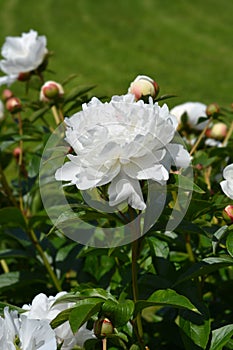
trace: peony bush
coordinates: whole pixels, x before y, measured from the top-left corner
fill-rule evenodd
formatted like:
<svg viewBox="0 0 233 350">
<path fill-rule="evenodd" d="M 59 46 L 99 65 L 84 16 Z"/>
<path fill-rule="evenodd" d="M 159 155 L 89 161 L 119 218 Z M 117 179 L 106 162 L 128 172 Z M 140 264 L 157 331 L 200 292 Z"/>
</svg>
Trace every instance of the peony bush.
<svg viewBox="0 0 233 350">
<path fill-rule="evenodd" d="M 174 95 L 162 93 L 162 87 L 151 77 L 141 74 L 133 77 L 121 95 L 107 97 L 95 96 L 94 87 L 81 86 L 75 73 L 59 82 L 49 69 L 50 57 L 46 37 L 32 30 L 17 37 L 7 37 L 1 51 L 0 153 L 0 350 L 35 350 L 116 349 L 145 350 L 194 349 L 216 350 L 233 348 L 233 301 L 232 297 L 233 271 L 233 165 L 232 150 L 233 112 L 231 100 L 228 106 L 220 106 L 217 100 L 210 104 L 190 100 L 177 106 Z"/>
</svg>

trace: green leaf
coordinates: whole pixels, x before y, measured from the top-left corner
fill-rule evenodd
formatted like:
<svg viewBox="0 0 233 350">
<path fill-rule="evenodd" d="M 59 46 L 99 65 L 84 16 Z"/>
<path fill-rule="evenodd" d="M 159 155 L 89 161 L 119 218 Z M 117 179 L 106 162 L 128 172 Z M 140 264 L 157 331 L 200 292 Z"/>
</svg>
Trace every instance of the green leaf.
<svg viewBox="0 0 233 350">
<path fill-rule="evenodd" d="M 50 323 L 51 327 L 54 329 L 56 328 L 65 322 L 69 320 L 69 316 L 72 310 L 72 308 L 71 308 L 64 310 L 57 315 Z"/>
<path fill-rule="evenodd" d="M 19 312 L 20 313 L 26 312 L 25 311 L 25 310 L 21 308 L 14 305 L 8 303 L 0 302 L 0 316 L 3 317 L 4 315 L 4 310 L 6 307 L 9 308 L 10 312 L 11 310 L 15 310 Z"/>
<path fill-rule="evenodd" d="M 228 227 L 229 226 L 225 225 L 223 226 L 214 233 L 212 240 L 213 253 L 216 254 L 216 251 L 219 244 L 221 240 L 225 235 L 228 229 Z"/>
<path fill-rule="evenodd" d="M 222 350 L 224 345 L 226 345 L 233 335 L 233 324 L 228 324 L 230 325 L 227 325 L 212 331 L 212 337 L 211 341 L 210 348 L 209 350 Z"/>
<path fill-rule="evenodd" d="M 151 295 L 147 300 L 141 301 L 136 302 L 135 309 L 135 315 L 143 309 L 150 306 L 160 305 L 163 306 L 168 306 L 178 308 L 187 309 L 197 313 L 199 313 L 199 312 L 195 306 L 190 302 L 188 298 L 184 296 L 179 294 L 175 291 L 170 289 L 166 289 L 164 290 L 158 290 Z"/>
<path fill-rule="evenodd" d="M 193 191 L 202 194 L 206 192 L 204 191 L 189 178 L 189 177 L 178 174 L 173 174 L 174 179 L 175 177 L 175 182 L 176 186 L 187 191 Z"/>
<path fill-rule="evenodd" d="M 196 314 L 187 310 L 181 310 L 180 313 L 179 322 L 179 326 L 182 330 L 182 336 L 185 346 L 186 349 L 192 349 L 194 348 L 193 344 L 194 344 L 203 349 L 206 349 L 206 346 L 209 340 L 210 328 L 210 321 L 209 317 L 202 315 Z"/>
<path fill-rule="evenodd" d="M 233 231 L 231 231 L 228 235 L 226 241 L 226 246 L 229 254 L 233 257 Z"/>
<path fill-rule="evenodd" d="M 151 236 L 152 237 L 148 237 L 146 240 L 148 243 L 150 247 L 151 254 L 152 256 L 161 257 L 166 259 L 168 257 L 169 251 L 169 247 L 167 243 L 167 242 L 159 240 L 158 238 Z"/>
<path fill-rule="evenodd" d="M 27 225 L 26 224 L 24 217 L 19 209 L 15 207 L 7 207 L 0 209 L 0 225 L 14 226 L 19 227 L 19 226 L 25 229 Z"/>
<path fill-rule="evenodd" d="M 206 258 L 199 262 L 192 265 L 192 267 L 188 269 L 182 274 L 180 276 L 174 284 L 175 285 L 176 285 L 189 279 L 191 279 L 199 276 L 208 275 L 213 272 L 220 269 L 221 268 L 233 265 L 233 259 L 229 257 L 209 257 L 211 258 Z"/>
<path fill-rule="evenodd" d="M 103 315 L 109 318 L 110 318 L 114 325 L 114 327 L 120 327 L 127 323 L 133 314 L 134 308 L 134 302 L 131 300 L 125 300 L 121 302 L 114 302 L 109 300 L 105 302 L 102 306 L 102 311 Z"/>
<path fill-rule="evenodd" d="M 98 298 L 102 300 L 103 302 L 109 299 L 113 301 L 116 301 L 115 297 L 113 296 L 107 291 L 103 289 L 99 288 L 89 288 L 87 289 L 82 289 L 79 291 L 74 292 L 76 293 L 68 293 L 59 298 L 55 301 L 54 305 L 57 304 L 67 302 L 77 302 L 80 300 L 90 298 Z"/>
<path fill-rule="evenodd" d="M 79 328 L 94 315 L 99 312 L 104 301 L 98 298 L 91 298 L 89 299 L 80 300 L 72 310 L 69 316 L 69 320 L 71 328 L 74 334 L 75 333 L 76 333 Z"/>
</svg>

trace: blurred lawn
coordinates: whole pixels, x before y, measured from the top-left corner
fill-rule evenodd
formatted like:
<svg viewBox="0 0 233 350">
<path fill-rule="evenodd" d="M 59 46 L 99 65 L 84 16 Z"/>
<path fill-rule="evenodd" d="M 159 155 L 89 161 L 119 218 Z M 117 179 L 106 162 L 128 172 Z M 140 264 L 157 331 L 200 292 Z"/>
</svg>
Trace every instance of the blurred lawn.
<svg viewBox="0 0 233 350">
<path fill-rule="evenodd" d="M 121 94 L 126 92 L 129 84 L 138 74 L 146 74 L 156 79 L 160 86 L 161 94 L 170 93 L 180 97 L 167 101 L 171 106 L 180 102 L 188 100 L 198 100 L 206 103 L 217 102 L 225 106 L 233 102 L 233 2 L 228 0 L 127 0 L 0 0 L 0 46 L 7 35 L 20 35 L 30 29 L 34 29 L 47 36 L 48 48 L 55 53 L 48 67 L 56 73 L 48 75 L 51 79 L 62 80 L 73 72 L 78 74 L 77 82 L 83 85 L 97 84 L 95 91 L 96 95 L 106 95 Z"/>
</svg>

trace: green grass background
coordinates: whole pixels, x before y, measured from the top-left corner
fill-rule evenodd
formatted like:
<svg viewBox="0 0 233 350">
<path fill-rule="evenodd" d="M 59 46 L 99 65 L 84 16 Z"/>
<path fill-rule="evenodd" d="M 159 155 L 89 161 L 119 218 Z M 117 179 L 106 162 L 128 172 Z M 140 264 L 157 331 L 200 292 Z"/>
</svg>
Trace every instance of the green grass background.
<svg viewBox="0 0 233 350">
<path fill-rule="evenodd" d="M 127 91 L 129 83 L 139 74 L 146 74 L 154 78 L 160 84 L 161 94 L 178 94 L 177 98 L 169 100 L 168 104 L 172 105 L 185 101 L 201 101 L 205 103 L 217 102 L 222 105 L 227 106 L 233 102 L 233 1 L 227 0 L 84 0 L 0 0 L 0 45 L 2 45 L 7 35 L 15 36 L 32 29 L 37 30 L 40 35 L 46 35 L 49 49 L 55 53 L 48 66 L 56 73 L 49 75 L 49 78 L 60 81 L 72 73 L 78 73 L 77 85 L 97 85 L 94 91 L 96 95 L 106 95 L 121 94 Z"/>
</svg>

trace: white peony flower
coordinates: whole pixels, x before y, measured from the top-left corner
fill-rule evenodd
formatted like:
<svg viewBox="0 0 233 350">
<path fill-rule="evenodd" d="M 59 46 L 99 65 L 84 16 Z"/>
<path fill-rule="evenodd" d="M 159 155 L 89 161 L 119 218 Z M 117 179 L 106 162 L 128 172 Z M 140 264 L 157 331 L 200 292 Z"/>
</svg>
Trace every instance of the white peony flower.
<svg viewBox="0 0 233 350">
<path fill-rule="evenodd" d="M 207 117 L 206 110 L 207 106 L 205 104 L 198 102 L 188 102 L 181 104 L 174 107 L 170 110 L 170 113 L 176 117 L 179 124 L 181 121 L 181 117 L 186 113 L 188 118 L 188 122 L 190 126 L 194 129 L 199 130 L 203 130 L 207 124 L 208 122 L 209 121 L 205 121 L 198 124 L 198 121 L 200 117 Z"/>
<path fill-rule="evenodd" d="M 221 180 L 220 185 L 223 191 L 229 198 L 233 199 L 233 164 L 229 164 L 231 165 L 226 166 L 223 171 L 223 178 L 226 179 L 222 181 Z"/>
<path fill-rule="evenodd" d="M 43 61 L 48 51 L 46 47 L 47 42 L 45 36 L 38 36 L 37 32 L 31 29 L 28 33 L 24 33 L 19 37 L 6 37 L 5 43 L 3 44 L 1 52 L 3 58 L 0 62 L 0 69 L 7 75 L 0 78 L 0 85 L 6 84 L 9 85 L 13 83 L 18 77 L 20 73 L 25 73 L 30 72 L 36 69 Z"/>
<path fill-rule="evenodd" d="M 114 96 L 109 103 L 103 103 L 96 98 L 92 99 L 90 103 L 83 105 L 83 110 L 66 119 L 66 140 L 77 155 L 67 155 L 69 161 L 56 171 L 55 178 L 61 181 L 68 181 L 68 185 L 75 185 L 80 191 L 108 184 L 109 205 L 114 206 L 126 201 L 134 208 L 142 210 L 146 208 L 139 181 L 151 179 L 161 184 L 165 184 L 169 177 L 169 171 L 172 164 L 183 167 L 187 167 L 190 161 L 190 156 L 183 146 L 172 142 L 177 126 L 177 121 L 169 112 L 167 105 L 160 106 L 151 99 L 149 105 L 141 101 L 135 102 L 134 95 L 128 94 L 123 96 Z"/>
<path fill-rule="evenodd" d="M 33 300 L 31 305 L 24 305 L 23 309 L 27 311 L 24 314 L 27 318 L 32 319 L 46 320 L 51 321 L 62 311 L 72 307 L 75 303 L 60 303 L 53 305 L 56 300 L 60 297 L 66 294 L 66 292 L 60 292 L 55 296 L 51 296 L 47 297 L 45 294 L 41 293 L 36 296 Z M 94 333 L 86 328 L 86 323 L 81 327 L 75 335 L 73 333 L 71 329 L 68 320 L 65 323 L 54 329 L 56 336 L 58 344 L 63 343 L 61 350 L 70 350 L 76 345 L 82 346 L 86 340 L 94 337 Z"/>
<path fill-rule="evenodd" d="M 49 324 L 49 321 L 32 319 L 28 319 L 23 315 L 19 316 L 17 311 L 9 311 L 7 307 L 4 310 L 4 318 L 0 317 L 0 349 L 9 350 L 13 350 L 17 349 L 22 350 L 57 350 L 57 345 L 56 340 L 54 332 Z"/>
</svg>

